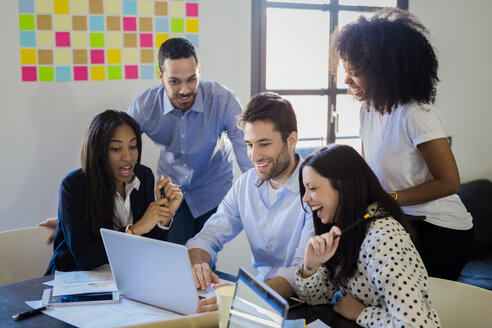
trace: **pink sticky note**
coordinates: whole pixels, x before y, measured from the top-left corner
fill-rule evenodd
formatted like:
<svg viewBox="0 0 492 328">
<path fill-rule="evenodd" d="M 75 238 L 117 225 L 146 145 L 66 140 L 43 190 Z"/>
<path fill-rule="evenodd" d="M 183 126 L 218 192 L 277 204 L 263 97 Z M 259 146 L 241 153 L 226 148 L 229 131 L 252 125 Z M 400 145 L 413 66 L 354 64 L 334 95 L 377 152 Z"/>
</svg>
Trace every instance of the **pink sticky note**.
<svg viewBox="0 0 492 328">
<path fill-rule="evenodd" d="M 23 65 L 21 69 L 22 73 L 22 81 L 37 81 L 37 72 L 36 67 L 24 66 Z"/>
<path fill-rule="evenodd" d="M 141 33 L 140 36 L 140 47 L 153 47 L 153 34 L 151 33 Z"/>
<path fill-rule="evenodd" d="M 104 50 L 92 50 L 90 51 L 91 59 L 91 64 L 104 64 Z"/>
<path fill-rule="evenodd" d="M 56 47 L 70 47 L 71 43 L 70 42 L 70 32 L 55 32 Z"/>
<path fill-rule="evenodd" d="M 126 31 L 136 31 L 136 17 L 123 17 L 123 30 Z"/>
<path fill-rule="evenodd" d="M 77 81 L 87 81 L 88 79 L 88 67 L 86 66 L 75 66 L 74 69 L 74 80 Z"/>
<path fill-rule="evenodd" d="M 198 4 L 196 3 L 187 3 L 186 6 L 186 16 L 189 17 L 198 17 Z"/>
<path fill-rule="evenodd" d="M 136 65 L 126 65 L 125 68 L 125 79 L 138 79 L 138 66 Z"/>
</svg>

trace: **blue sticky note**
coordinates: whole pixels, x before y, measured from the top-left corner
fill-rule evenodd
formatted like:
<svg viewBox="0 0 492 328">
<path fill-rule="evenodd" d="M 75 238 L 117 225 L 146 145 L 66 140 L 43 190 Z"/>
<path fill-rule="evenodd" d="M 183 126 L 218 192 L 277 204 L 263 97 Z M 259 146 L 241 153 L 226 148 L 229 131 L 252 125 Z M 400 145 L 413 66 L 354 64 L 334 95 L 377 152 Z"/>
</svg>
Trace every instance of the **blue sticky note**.
<svg viewBox="0 0 492 328">
<path fill-rule="evenodd" d="M 185 38 L 191 42 L 198 50 L 199 47 L 199 41 L 198 34 L 186 34 Z"/>
<path fill-rule="evenodd" d="M 168 18 L 155 18 L 155 32 L 169 32 L 169 25 Z"/>
<path fill-rule="evenodd" d="M 140 68 L 140 78 L 143 79 L 155 79 L 156 77 L 156 69 L 154 65 L 141 65 Z"/>
<path fill-rule="evenodd" d="M 89 20 L 90 28 L 91 31 L 104 31 L 104 17 L 102 16 L 90 16 Z"/>
<path fill-rule="evenodd" d="M 58 66 L 55 68 L 56 80 L 58 82 L 67 82 L 72 80 L 71 75 L 71 70 L 69 66 Z"/>
<path fill-rule="evenodd" d="M 36 45 L 35 31 L 20 31 L 20 46 L 23 47 L 35 47 Z"/>
<path fill-rule="evenodd" d="M 19 0 L 19 13 L 34 13 L 34 0 Z"/>
<path fill-rule="evenodd" d="M 137 5 L 136 0 L 124 0 L 123 3 L 123 14 L 126 15 L 137 15 Z"/>
</svg>

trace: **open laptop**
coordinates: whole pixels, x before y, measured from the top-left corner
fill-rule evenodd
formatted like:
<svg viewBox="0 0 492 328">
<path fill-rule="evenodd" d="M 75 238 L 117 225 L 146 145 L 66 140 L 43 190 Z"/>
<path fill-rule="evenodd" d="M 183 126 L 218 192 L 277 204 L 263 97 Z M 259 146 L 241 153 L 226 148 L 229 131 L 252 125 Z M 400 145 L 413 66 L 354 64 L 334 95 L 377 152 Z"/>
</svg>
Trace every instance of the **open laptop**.
<svg viewBox="0 0 492 328">
<path fill-rule="evenodd" d="M 288 310 L 288 302 L 272 289 L 263 282 L 258 280 L 251 274 L 242 268 L 240 268 L 235 293 L 230 312 L 228 324 L 228 328 L 249 327 L 276 327 L 281 328 L 287 316 Z"/>
<path fill-rule="evenodd" d="M 134 300 L 159 307 L 182 314 L 195 314 L 199 297 L 195 284 L 187 249 L 185 246 L 102 228 L 101 233 L 104 245 L 117 287 L 120 294 Z"/>
</svg>

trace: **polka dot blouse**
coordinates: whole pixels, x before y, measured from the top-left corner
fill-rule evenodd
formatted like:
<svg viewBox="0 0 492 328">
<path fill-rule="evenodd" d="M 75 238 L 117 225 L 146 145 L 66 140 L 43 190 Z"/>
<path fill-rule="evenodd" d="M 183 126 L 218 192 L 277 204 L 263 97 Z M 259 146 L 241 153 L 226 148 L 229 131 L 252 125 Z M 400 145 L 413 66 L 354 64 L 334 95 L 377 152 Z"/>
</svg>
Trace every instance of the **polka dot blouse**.
<svg viewBox="0 0 492 328">
<path fill-rule="evenodd" d="M 440 327 L 437 311 L 431 309 L 428 291 L 428 276 L 421 259 L 408 234 L 400 224 L 391 217 L 373 220 L 360 249 L 356 274 L 338 286 L 328 280 L 328 270 L 323 264 L 315 274 L 307 278 L 301 278 L 302 267 L 298 269 L 295 274 L 296 289 L 299 296 L 309 304 L 326 304 L 330 302 L 334 293 L 339 290 L 345 295 L 351 294 L 366 306 L 355 322 L 363 327 Z"/>
</svg>

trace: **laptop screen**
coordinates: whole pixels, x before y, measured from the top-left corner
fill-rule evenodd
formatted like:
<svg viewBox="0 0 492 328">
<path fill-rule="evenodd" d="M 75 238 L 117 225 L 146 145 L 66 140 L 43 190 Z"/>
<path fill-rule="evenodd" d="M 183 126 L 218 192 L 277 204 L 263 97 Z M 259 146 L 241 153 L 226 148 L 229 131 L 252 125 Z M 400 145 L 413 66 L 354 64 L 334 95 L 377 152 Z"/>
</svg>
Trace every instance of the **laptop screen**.
<svg viewBox="0 0 492 328">
<path fill-rule="evenodd" d="M 262 282 L 257 280 L 248 272 L 241 268 L 239 272 L 235 293 L 230 312 L 228 328 L 249 327 L 282 327 L 288 311 L 288 302 L 268 286 Z"/>
</svg>

